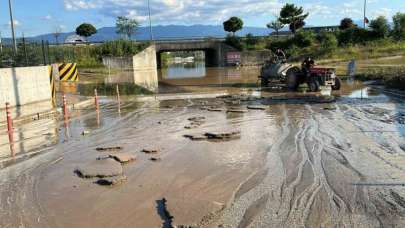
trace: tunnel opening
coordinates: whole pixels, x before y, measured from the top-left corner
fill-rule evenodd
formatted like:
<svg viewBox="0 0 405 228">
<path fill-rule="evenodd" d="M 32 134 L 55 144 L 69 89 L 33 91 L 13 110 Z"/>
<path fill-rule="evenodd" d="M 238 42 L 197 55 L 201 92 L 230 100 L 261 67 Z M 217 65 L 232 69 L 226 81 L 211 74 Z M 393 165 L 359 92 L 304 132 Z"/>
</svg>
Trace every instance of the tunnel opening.
<svg viewBox="0 0 405 228">
<path fill-rule="evenodd" d="M 200 78 L 206 76 L 206 52 L 201 50 L 194 51 L 184 51 L 166 52 L 162 52 L 157 55 L 160 78 L 169 79 L 194 78 Z"/>
<path fill-rule="evenodd" d="M 205 49 L 201 50 L 194 50 L 178 51 L 162 50 L 157 53 L 157 65 L 158 69 L 166 68 L 168 64 L 177 63 L 186 63 L 197 62 L 199 63 L 204 62 L 204 67 L 213 67 L 218 66 L 217 51 L 213 49 Z"/>
</svg>

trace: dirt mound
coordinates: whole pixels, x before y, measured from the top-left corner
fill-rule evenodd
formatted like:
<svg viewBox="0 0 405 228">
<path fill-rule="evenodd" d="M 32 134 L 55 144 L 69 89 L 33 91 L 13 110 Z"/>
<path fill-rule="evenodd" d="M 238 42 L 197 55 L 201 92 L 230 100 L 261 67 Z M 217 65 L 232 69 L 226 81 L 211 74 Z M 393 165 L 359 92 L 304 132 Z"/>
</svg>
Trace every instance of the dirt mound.
<svg viewBox="0 0 405 228">
<path fill-rule="evenodd" d="M 101 178 L 96 181 L 97 184 L 104 186 L 113 186 L 118 185 L 124 183 L 127 179 L 128 178 L 124 175 L 120 176 L 112 177 L 109 177 Z"/>
<path fill-rule="evenodd" d="M 121 153 L 117 154 L 110 154 L 109 157 L 116 160 L 117 161 L 121 163 L 128 163 L 132 161 L 136 160 L 136 156 L 132 154 L 126 153 Z"/>
<path fill-rule="evenodd" d="M 74 171 L 77 173 L 79 177 L 86 178 L 92 178 L 97 177 L 101 178 L 108 177 L 119 176 L 123 174 L 123 170 L 121 164 L 118 162 L 111 159 L 106 159 L 102 160 L 96 160 L 83 165 L 81 165 Z"/>
</svg>

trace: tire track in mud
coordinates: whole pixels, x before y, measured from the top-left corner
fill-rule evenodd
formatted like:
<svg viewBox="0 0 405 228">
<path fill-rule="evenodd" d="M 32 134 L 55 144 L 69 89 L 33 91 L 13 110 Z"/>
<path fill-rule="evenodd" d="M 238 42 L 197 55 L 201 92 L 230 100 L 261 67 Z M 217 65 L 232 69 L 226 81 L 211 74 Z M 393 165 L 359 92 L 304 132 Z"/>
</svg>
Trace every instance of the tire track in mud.
<svg viewBox="0 0 405 228">
<path fill-rule="evenodd" d="M 316 112 L 308 104 L 306 111 L 309 117 L 307 118 L 294 119 L 293 111 L 284 108 L 284 120 L 280 127 L 281 133 L 279 139 L 272 146 L 268 153 L 266 167 L 254 175 L 240 186 L 231 205 L 225 210 L 221 218 L 216 222 L 227 227 L 293 227 L 297 226 L 308 227 L 327 227 L 336 226 L 351 227 L 356 226 L 373 227 L 377 225 L 383 227 L 392 223 L 387 217 L 387 208 L 394 208 L 385 201 L 388 196 L 390 203 L 395 205 L 396 211 L 405 206 L 405 198 L 396 192 L 390 193 L 386 189 L 368 188 L 351 184 L 368 180 L 367 174 L 357 169 L 353 159 L 361 146 L 352 147 L 353 143 L 339 124 L 335 124 L 336 119 L 334 115 L 326 117 Z M 397 213 L 397 224 L 404 224 L 403 214 Z M 386 192 L 384 200 L 376 196 L 376 192 Z M 339 114 L 343 113 L 338 109 Z"/>
</svg>

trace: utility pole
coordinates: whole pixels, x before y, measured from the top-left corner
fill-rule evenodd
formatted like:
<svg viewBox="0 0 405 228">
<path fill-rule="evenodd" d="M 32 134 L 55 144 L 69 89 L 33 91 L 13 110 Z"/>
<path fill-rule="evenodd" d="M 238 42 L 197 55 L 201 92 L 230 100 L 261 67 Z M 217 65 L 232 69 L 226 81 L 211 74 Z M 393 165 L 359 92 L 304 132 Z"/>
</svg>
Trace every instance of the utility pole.
<svg viewBox="0 0 405 228">
<path fill-rule="evenodd" d="M 151 15 L 150 0 L 148 0 L 148 6 L 149 22 L 150 37 L 150 41 L 153 41 L 154 37 L 153 36 L 152 24 Z"/>
<path fill-rule="evenodd" d="M 15 34 L 14 22 L 12 10 L 12 4 L 11 0 L 9 0 L 9 6 L 10 20 L 12 33 L 13 45 L 13 49 L 15 55 L 17 52 L 17 44 Z"/>
<path fill-rule="evenodd" d="M 363 28 L 366 29 L 366 14 L 367 0 L 364 0 L 364 11 L 363 24 Z"/>
<path fill-rule="evenodd" d="M 4 52 L 3 51 L 2 37 L 1 30 L 0 32 L 0 53 Z"/>
</svg>

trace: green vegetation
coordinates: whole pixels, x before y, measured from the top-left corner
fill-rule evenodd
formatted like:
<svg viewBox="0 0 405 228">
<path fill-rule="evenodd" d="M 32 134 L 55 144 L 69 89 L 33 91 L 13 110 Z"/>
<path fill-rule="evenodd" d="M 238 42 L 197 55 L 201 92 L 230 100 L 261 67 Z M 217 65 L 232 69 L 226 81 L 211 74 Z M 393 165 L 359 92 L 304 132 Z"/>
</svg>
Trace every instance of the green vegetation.
<svg viewBox="0 0 405 228">
<path fill-rule="evenodd" d="M 235 33 L 243 28 L 243 22 L 240 18 L 236 17 L 231 17 L 231 18 L 223 23 L 224 30 L 227 32 L 232 33 L 232 36 L 235 36 Z"/>
<path fill-rule="evenodd" d="M 3 52 L 0 55 L 0 67 L 15 66 L 30 66 L 45 65 L 51 63 L 70 62 L 74 62 L 78 63 L 79 68 L 93 68 L 102 67 L 102 56 L 113 56 L 122 57 L 135 55 L 149 46 L 149 42 L 137 42 L 125 40 L 118 40 L 116 41 L 112 41 L 106 42 L 100 45 L 80 45 L 76 46 L 56 45 L 51 46 L 46 44 L 43 49 L 41 44 L 34 43 L 28 44 L 24 44 L 24 42 L 19 42 L 18 47 L 18 52 L 16 56 L 13 55 L 12 48 L 8 47 L 3 48 Z"/>
<path fill-rule="evenodd" d="M 284 28 L 284 24 L 278 19 L 273 21 L 272 21 L 266 25 L 267 27 L 267 28 L 275 30 L 277 36 L 279 35 L 279 31 Z"/>
<path fill-rule="evenodd" d="M 108 41 L 97 47 L 96 51 L 97 51 L 97 57 L 108 56 L 121 57 L 128 56 L 132 56 L 138 53 L 143 50 L 150 45 L 149 42 L 138 42 L 126 40 L 118 40 L 114 41 Z"/>
<path fill-rule="evenodd" d="M 385 38 L 389 36 L 390 31 L 390 27 L 388 23 L 388 21 L 384 16 L 380 16 L 373 20 L 372 20 L 369 26 L 372 30 L 374 32 L 374 36 L 378 38 Z"/>
<path fill-rule="evenodd" d="M 281 9 L 280 14 L 279 21 L 284 24 L 288 24 L 290 29 L 293 34 L 295 34 L 297 30 L 305 26 L 305 22 L 304 20 L 308 17 L 308 13 L 304 14 L 303 12 L 304 12 L 302 7 L 298 7 L 293 4 L 288 4 L 288 3 Z"/>
<path fill-rule="evenodd" d="M 97 29 L 92 25 L 87 23 L 84 23 L 80 25 L 76 28 L 76 34 L 87 38 L 97 33 Z"/>
<path fill-rule="evenodd" d="M 352 28 L 357 27 L 354 23 L 352 19 L 350 18 L 345 18 L 341 20 L 339 28 L 340 30 L 344 30 Z"/>
<path fill-rule="evenodd" d="M 131 19 L 126 17 L 120 17 L 122 16 L 118 17 L 116 23 L 117 33 L 125 36 L 127 40 L 128 39 L 131 40 L 132 35 L 134 35 L 139 26 L 139 24 L 135 19 Z"/>
<path fill-rule="evenodd" d="M 393 22 L 394 24 L 392 34 L 396 39 L 405 39 L 405 13 L 400 13 L 398 12 L 393 18 Z"/>
</svg>

